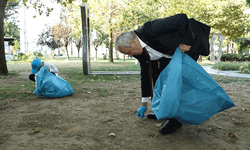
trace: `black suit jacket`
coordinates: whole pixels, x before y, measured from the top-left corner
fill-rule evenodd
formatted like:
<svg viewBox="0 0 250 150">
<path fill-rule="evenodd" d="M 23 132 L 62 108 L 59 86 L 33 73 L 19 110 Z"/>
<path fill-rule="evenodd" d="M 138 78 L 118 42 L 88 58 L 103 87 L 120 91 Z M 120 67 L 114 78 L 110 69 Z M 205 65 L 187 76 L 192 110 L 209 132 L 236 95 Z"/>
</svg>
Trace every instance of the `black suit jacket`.
<svg viewBox="0 0 250 150">
<path fill-rule="evenodd" d="M 145 43 L 149 46 L 158 51 L 164 54 L 173 55 L 176 49 L 181 43 L 192 46 L 190 50 L 186 53 L 195 60 L 199 59 L 198 58 L 200 54 L 205 56 L 209 55 L 209 39 L 210 27 L 204 24 L 193 19 L 188 19 L 186 14 L 178 14 L 173 16 L 168 17 L 154 20 L 146 22 L 143 26 L 134 31 L 139 38 Z M 142 97 L 146 97 L 151 96 L 150 87 L 150 83 L 148 71 L 148 59 L 143 52 L 141 56 L 134 56 L 140 61 L 141 71 L 141 83 Z M 157 66 L 156 64 L 152 66 Z M 169 63 L 164 63 L 167 64 Z"/>
</svg>

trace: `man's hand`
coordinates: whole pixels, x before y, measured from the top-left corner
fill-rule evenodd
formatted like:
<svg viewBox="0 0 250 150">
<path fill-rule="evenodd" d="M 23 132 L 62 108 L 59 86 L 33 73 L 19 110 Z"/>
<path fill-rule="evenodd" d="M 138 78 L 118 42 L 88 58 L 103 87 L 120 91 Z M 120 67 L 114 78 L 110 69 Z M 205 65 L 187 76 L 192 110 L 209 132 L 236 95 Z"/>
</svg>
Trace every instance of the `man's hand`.
<svg viewBox="0 0 250 150">
<path fill-rule="evenodd" d="M 183 53 L 184 53 L 190 50 L 191 48 L 192 47 L 184 44 L 180 44 L 179 47 L 182 52 Z"/>
<path fill-rule="evenodd" d="M 145 117 L 145 115 L 144 114 L 147 109 L 147 106 L 143 107 L 145 106 L 140 106 L 140 107 L 137 111 L 137 117 L 141 118 L 141 119 Z"/>
</svg>

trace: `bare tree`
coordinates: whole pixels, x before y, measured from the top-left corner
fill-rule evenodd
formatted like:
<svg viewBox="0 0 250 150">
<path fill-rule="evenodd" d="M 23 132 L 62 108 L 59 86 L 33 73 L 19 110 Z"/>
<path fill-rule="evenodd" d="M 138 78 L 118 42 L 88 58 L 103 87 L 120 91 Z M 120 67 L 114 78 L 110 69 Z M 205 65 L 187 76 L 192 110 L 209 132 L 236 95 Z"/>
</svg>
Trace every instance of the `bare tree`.
<svg viewBox="0 0 250 150">
<path fill-rule="evenodd" d="M 74 41 L 78 51 L 78 59 L 79 57 L 79 53 L 80 49 L 82 46 L 82 37 L 80 37 Z"/>
<path fill-rule="evenodd" d="M 71 28 L 69 26 L 65 25 L 64 25 L 61 23 L 58 24 L 53 26 L 52 28 L 52 32 L 53 38 L 58 45 L 61 46 L 65 46 L 65 48 L 67 55 L 67 60 L 69 59 L 68 48 L 68 46 L 70 42 L 72 39 L 71 34 L 70 36 L 71 30 Z"/>
</svg>

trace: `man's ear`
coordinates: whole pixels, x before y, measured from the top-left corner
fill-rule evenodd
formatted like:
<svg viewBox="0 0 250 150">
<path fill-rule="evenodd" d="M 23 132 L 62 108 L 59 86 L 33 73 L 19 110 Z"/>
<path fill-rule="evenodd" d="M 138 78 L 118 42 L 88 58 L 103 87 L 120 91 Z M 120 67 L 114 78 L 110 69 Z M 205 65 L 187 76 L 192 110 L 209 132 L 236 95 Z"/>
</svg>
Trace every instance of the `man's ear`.
<svg viewBox="0 0 250 150">
<path fill-rule="evenodd" d="M 118 45 L 118 48 L 121 53 L 125 53 L 126 54 L 130 52 L 131 48 L 132 47 L 124 47 L 120 45 Z"/>
<path fill-rule="evenodd" d="M 134 40 L 132 40 L 130 41 L 130 45 L 135 44 L 136 44 L 135 38 Z"/>
</svg>

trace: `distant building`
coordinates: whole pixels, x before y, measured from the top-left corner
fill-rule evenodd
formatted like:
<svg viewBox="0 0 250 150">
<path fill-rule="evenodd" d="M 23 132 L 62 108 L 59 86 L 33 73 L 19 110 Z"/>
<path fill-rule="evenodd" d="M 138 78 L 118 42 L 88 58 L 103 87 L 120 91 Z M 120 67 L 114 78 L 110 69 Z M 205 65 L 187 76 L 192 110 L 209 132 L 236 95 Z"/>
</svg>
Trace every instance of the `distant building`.
<svg viewBox="0 0 250 150">
<path fill-rule="evenodd" d="M 14 38 L 8 37 L 4 37 L 5 53 L 11 53 L 12 51 L 9 44 L 10 41 L 14 41 Z"/>
</svg>

